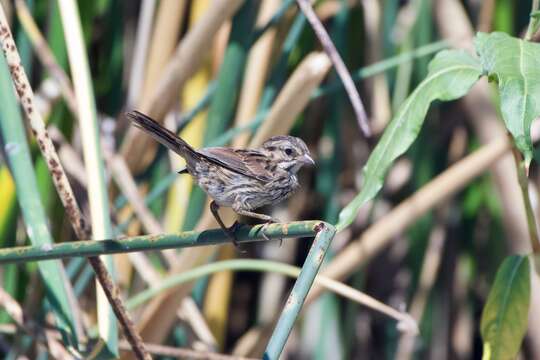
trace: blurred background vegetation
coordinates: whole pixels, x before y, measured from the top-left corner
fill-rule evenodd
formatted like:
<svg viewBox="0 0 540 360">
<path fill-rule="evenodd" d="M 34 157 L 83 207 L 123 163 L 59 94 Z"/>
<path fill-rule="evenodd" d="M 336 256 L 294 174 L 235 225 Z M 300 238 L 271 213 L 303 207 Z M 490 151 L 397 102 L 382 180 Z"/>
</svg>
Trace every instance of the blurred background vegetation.
<svg viewBox="0 0 540 360">
<path fill-rule="evenodd" d="M 182 160 L 131 128 L 122 113 L 136 108 L 157 118 L 195 147 L 214 145 L 256 146 L 272 135 L 288 133 L 305 139 L 318 165 L 300 172 L 301 190 L 285 203 L 265 211 L 284 221 L 319 219 L 335 224 L 340 210 L 359 192 L 363 166 L 378 137 L 398 107 L 427 73 L 427 63 L 438 50 L 454 47 L 469 48 L 474 31 L 503 31 L 518 37 L 526 30 L 531 1 L 491 0 L 357 0 L 315 0 L 314 7 L 356 82 L 374 133 L 371 139 L 363 138 L 346 93 L 313 31 L 292 0 L 230 1 L 182 0 L 138 1 L 99 0 L 78 2 L 95 99 L 108 192 L 109 211 L 114 237 L 213 228 L 204 193 L 186 176 L 175 174 L 183 167 Z M 409 312 L 418 321 L 420 332 L 416 338 L 399 331 L 395 321 L 353 301 L 325 292 L 306 305 L 285 349 L 284 359 L 480 359 L 479 318 L 497 268 L 506 254 L 525 250 L 529 241 L 513 164 L 498 159 L 493 170 L 469 181 L 462 191 L 449 190 L 447 198 L 426 208 L 408 200 L 441 172 L 484 144 L 504 134 L 501 121 L 492 111 L 498 100 L 485 86 L 461 101 L 433 104 L 419 137 L 411 149 L 393 165 L 380 195 L 360 212 L 353 225 L 335 237 L 326 260 L 331 275 L 397 309 Z M 293 282 L 278 272 L 275 262 L 260 271 L 228 271 L 224 264 L 217 272 L 154 295 L 150 301 L 129 309 L 144 339 L 150 343 L 259 357 Z M 72 88 L 66 39 L 58 1 L 2 1 L 41 115 L 42 113 L 83 211 L 90 217 L 88 189 L 90 175 L 85 171 L 77 103 Z M 159 278 L 220 260 L 257 258 L 301 266 L 311 243 L 307 239 L 249 245 L 245 254 L 229 246 L 114 256 L 116 280 L 125 300 L 157 283 Z M 20 304 L 26 316 L 39 328 L 50 328 L 49 308 L 36 263 L 1 266 L 0 286 Z M 31 135 L 29 141 L 39 192 L 54 242 L 69 242 L 75 238 L 40 151 Z M 0 248 L 28 244 L 15 186 L 4 152 L 0 158 Z M 95 285 L 89 264 L 79 258 L 62 261 L 77 299 L 83 332 L 89 339 L 95 337 L 97 316 Z M 49 342 L 13 327 L 13 320 L 3 309 L 0 313 L 0 353 L 8 359 L 56 357 Z M 540 359 L 540 333 L 531 328 L 519 356 L 524 359 Z M 533 166 L 530 185 L 536 192 L 540 179 Z M 408 204 L 399 218 L 389 216 L 399 205 Z M 44 60 L 43 47 L 49 47 L 53 57 Z M 230 224 L 235 218 L 229 213 L 224 216 Z"/>
</svg>

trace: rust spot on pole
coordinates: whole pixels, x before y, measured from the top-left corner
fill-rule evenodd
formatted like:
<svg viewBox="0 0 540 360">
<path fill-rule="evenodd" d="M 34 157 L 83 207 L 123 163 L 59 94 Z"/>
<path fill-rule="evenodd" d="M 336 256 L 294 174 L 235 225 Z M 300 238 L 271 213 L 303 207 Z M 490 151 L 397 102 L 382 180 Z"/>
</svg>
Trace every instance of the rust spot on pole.
<svg viewBox="0 0 540 360">
<path fill-rule="evenodd" d="M 314 231 L 318 233 L 322 231 L 325 227 L 325 224 L 322 222 L 319 223 L 314 226 Z"/>
</svg>

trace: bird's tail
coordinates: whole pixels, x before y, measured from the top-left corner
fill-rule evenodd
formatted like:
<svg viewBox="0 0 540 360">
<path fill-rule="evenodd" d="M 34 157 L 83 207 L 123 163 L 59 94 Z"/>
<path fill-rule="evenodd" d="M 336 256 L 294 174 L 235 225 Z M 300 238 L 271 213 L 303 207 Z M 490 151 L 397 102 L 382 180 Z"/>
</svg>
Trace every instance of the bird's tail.
<svg viewBox="0 0 540 360">
<path fill-rule="evenodd" d="M 137 127 L 147 133 L 159 142 L 171 150 L 188 160 L 199 157 L 198 152 L 192 148 L 189 144 L 172 132 L 148 116 L 138 111 L 134 110 L 126 113 L 126 117 Z"/>
</svg>

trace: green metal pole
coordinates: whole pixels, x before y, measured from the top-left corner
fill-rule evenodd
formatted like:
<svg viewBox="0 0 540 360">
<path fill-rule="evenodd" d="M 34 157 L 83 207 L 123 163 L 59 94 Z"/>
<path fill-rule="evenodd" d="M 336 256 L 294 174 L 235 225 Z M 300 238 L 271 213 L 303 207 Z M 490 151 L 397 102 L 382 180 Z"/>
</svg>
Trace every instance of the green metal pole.
<svg viewBox="0 0 540 360">
<path fill-rule="evenodd" d="M 200 232 L 184 232 L 169 234 L 139 236 L 118 240 L 94 240 L 67 242 L 52 245 L 48 244 L 0 249 L 0 264 L 57 259 L 82 256 L 82 257 L 97 256 L 107 254 L 123 253 L 150 250 L 158 250 L 229 243 L 230 241 L 223 231 L 219 229 Z M 305 221 L 282 224 L 269 224 L 264 230 L 266 235 L 271 239 L 308 237 L 317 235 L 317 226 L 322 222 L 318 221 Z M 263 225 L 252 226 L 240 226 L 236 232 L 239 243 L 244 243 L 264 240 L 261 231 Z"/>
<path fill-rule="evenodd" d="M 264 353 L 263 359 L 276 360 L 278 359 L 283 349 L 308 293 L 322 263 L 327 250 L 336 232 L 335 227 L 323 222 L 319 222 L 316 226 L 317 234 L 303 266 L 299 276 L 290 294 Z"/>
</svg>

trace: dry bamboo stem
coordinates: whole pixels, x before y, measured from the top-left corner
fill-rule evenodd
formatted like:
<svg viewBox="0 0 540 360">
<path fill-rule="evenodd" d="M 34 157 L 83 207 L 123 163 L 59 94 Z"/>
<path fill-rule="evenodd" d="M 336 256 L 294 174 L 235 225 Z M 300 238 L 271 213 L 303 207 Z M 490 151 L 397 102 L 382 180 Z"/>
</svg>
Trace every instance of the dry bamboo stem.
<svg viewBox="0 0 540 360">
<path fill-rule="evenodd" d="M 298 66 L 280 92 L 268 114 L 265 121 L 249 143 L 250 148 L 259 146 L 272 135 L 288 133 L 296 118 L 307 105 L 313 90 L 319 85 L 326 75 L 329 69 L 331 64 L 329 59 L 325 53 L 310 53 Z"/>
<path fill-rule="evenodd" d="M 365 137 L 369 137 L 371 133 L 366 113 L 359 94 L 348 70 L 327 32 L 315 13 L 309 0 L 297 0 L 298 5 L 306 17 L 320 41 L 324 49 L 331 61 L 343 83 L 352 105 L 360 128 Z"/>
<path fill-rule="evenodd" d="M 397 206 L 391 211 L 370 227 L 357 239 L 352 242 L 335 257 L 322 271 L 324 275 L 336 279 L 344 279 L 387 246 L 396 235 L 400 233 L 425 213 L 461 189 L 473 179 L 485 171 L 510 150 L 510 144 L 509 139 L 505 136 L 494 140 L 450 167 Z M 313 300 L 321 294 L 321 287 L 314 287 L 308 297 L 308 301 Z"/>
<path fill-rule="evenodd" d="M 266 31 L 264 35 L 252 46 L 248 58 L 241 91 L 239 98 L 235 121 L 235 126 L 245 125 L 251 119 L 255 116 L 270 63 L 271 57 L 271 53 L 277 30 L 274 28 Z M 264 0 L 261 5 L 256 25 L 261 26 L 267 22 L 279 7 L 281 1 L 273 0 Z M 233 142 L 234 147 L 245 147 L 249 139 L 249 133 L 242 133 Z"/>
<path fill-rule="evenodd" d="M 200 351 L 187 348 L 180 348 L 157 344 L 149 343 L 145 343 L 146 346 L 149 352 L 157 356 L 161 356 L 169 358 L 188 359 L 213 360 L 256 360 L 255 358 L 251 358 L 229 355 L 206 351 Z M 126 342 L 120 342 L 120 349 L 130 350 Z"/>
<path fill-rule="evenodd" d="M 209 49 L 208 45 L 222 24 L 233 15 L 243 2 L 243 0 L 216 0 L 205 15 L 184 38 L 177 48 L 173 57 L 162 73 L 156 90 L 152 92 L 152 95 L 142 100 L 139 110 L 151 116 L 157 120 L 162 121 L 167 112 L 178 97 L 178 92 L 188 78 L 192 76 L 199 67 L 203 56 Z M 155 155 L 156 143 L 149 137 L 131 127 L 128 131 L 121 149 L 130 169 L 136 173 L 145 168 Z"/>
<path fill-rule="evenodd" d="M 385 74 L 379 74 L 371 78 L 366 80 L 366 87 L 371 105 L 371 127 L 375 135 L 381 133 L 391 119 L 391 109 L 389 89 Z M 363 0 L 361 3 L 364 10 L 366 27 L 367 45 L 367 55 L 368 63 L 375 63 L 381 60 L 382 56 L 382 32 L 380 31 L 382 14 L 381 11 L 382 3 L 376 0 Z"/>
<path fill-rule="evenodd" d="M 146 69 L 146 74 L 142 98 L 149 97 L 156 85 L 159 79 L 161 72 L 166 65 L 174 51 L 174 49 L 177 43 L 180 31 L 183 25 L 185 15 L 187 8 L 185 2 L 176 0 L 161 0 L 157 12 L 154 29 L 150 43 L 150 47 Z"/>
</svg>

